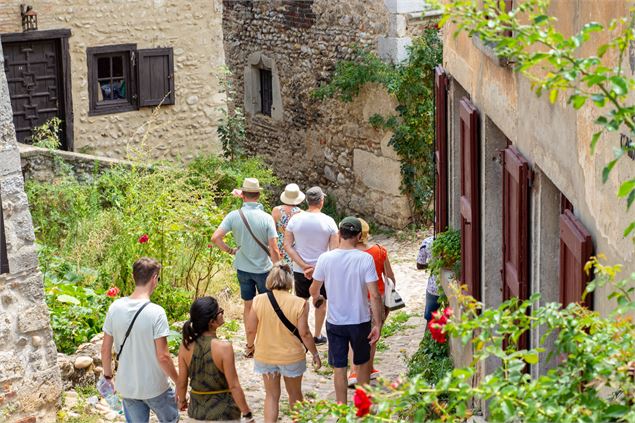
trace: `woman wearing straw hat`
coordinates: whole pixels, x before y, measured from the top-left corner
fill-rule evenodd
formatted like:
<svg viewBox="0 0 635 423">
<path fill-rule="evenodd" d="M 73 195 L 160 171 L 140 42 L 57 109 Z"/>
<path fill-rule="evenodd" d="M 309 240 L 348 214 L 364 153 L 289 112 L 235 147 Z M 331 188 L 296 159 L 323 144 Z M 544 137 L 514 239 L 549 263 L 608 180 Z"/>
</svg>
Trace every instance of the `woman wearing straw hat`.
<svg viewBox="0 0 635 423">
<path fill-rule="evenodd" d="M 280 196 L 280 200 L 284 204 L 274 207 L 271 214 L 275 222 L 278 235 L 278 247 L 284 261 L 288 263 L 292 263 L 292 261 L 283 247 L 284 233 L 288 223 L 292 216 L 303 211 L 297 206 L 304 201 L 305 195 L 299 188 L 297 184 L 292 183 L 286 186 L 284 191 Z"/>
</svg>

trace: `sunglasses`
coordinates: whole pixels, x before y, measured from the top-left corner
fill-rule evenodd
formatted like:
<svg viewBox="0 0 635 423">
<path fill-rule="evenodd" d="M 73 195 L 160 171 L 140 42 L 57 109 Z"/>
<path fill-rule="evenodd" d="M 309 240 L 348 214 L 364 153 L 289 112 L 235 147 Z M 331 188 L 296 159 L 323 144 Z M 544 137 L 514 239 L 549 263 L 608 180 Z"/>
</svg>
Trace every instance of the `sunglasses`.
<svg viewBox="0 0 635 423">
<path fill-rule="evenodd" d="M 219 308 L 218 312 L 216 314 L 213 319 L 214 320 L 220 315 L 224 313 L 224 309 L 223 308 Z"/>
</svg>

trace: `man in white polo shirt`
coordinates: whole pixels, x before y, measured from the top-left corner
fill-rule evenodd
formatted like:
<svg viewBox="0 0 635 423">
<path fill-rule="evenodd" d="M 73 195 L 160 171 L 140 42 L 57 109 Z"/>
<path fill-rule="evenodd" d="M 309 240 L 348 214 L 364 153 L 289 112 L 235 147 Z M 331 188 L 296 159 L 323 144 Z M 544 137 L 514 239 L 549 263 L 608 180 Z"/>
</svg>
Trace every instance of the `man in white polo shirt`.
<svg viewBox="0 0 635 423">
<path fill-rule="evenodd" d="M 306 197 L 308 208 L 306 212 L 298 213 L 291 218 L 285 231 L 284 248 L 293 261 L 294 279 L 295 292 L 297 296 L 306 299 L 310 297 L 309 288 L 311 284 L 313 269 L 320 255 L 337 246 L 337 226 L 333 218 L 321 212 L 324 202 L 325 195 L 320 187 L 315 186 L 307 190 Z M 326 303 L 327 293 L 323 286 L 320 292 L 324 298 L 323 304 L 315 309 L 315 319 L 314 342 L 319 345 L 326 343 L 327 339 L 321 333 L 326 315 Z"/>
<path fill-rule="evenodd" d="M 337 402 L 347 403 L 347 373 L 349 344 L 353 352 L 353 363 L 358 366 L 358 381 L 361 386 L 370 382 L 371 363 L 370 359 L 371 345 L 379 340 L 380 335 L 382 306 L 377 284 L 378 278 L 373 258 L 370 254 L 357 249 L 356 244 L 361 239 L 362 226 L 358 218 L 346 217 L 340 222 L 339 229 L 340 244 L 338 248 L 323 254 L 319 257 L 313 275 L 313 282 L 309 290 L 314 302 L 319 298 L 319 291 L 324 283 L 329 294 L 329 303 L 326 326 L 329 345 L 328 363 L 334 368 L 334 382 Z M 372 315 L 369 307 L 369 296 Z"/>
</svg>

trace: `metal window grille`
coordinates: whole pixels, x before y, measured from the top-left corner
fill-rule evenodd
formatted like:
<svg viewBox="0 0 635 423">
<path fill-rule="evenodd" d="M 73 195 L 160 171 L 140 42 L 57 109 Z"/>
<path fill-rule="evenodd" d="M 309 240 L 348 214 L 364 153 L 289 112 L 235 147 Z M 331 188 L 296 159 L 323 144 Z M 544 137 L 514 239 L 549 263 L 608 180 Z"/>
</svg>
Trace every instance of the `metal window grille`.
<svg viewBox="0 0 635 423">
<path fill-rule="evenodd" d="M 272 74 L 271 70 L 263 69 L 259 69 L 260 79 L 260 87 L 261 113 L 268 116 L 271 116 L 272 102 Z"/>
<path fill-rule="evenodd" d="M 0 274 L 9 273 L 9 266 L 7 253 L 5 232 L 4 228 L 3 213 L 1 205 L 1 200 L 0 202 Z"/>
</svg>

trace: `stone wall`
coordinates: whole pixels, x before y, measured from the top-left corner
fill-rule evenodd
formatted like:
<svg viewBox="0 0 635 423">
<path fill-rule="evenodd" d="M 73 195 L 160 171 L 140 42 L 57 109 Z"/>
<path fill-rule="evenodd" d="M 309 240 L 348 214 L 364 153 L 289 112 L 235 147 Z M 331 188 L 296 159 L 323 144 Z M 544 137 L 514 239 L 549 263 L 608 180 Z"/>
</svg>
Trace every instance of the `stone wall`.
<svg viewBox="0 0 635 423">
<path fill-rule="evenodd" d="M 80 181 L 90 182 L 97 175 L 99 175 L 115 166 L 132 166 L 132 162 L 122 160 L 77 153 L 45 149 L 23 144 L 19 144 L 19 150 L 21 161 L 22 172 L 25 180 L 34 180 L 42 182 L 50 182 L 57 178 L 64 176 L 70 176 Z"/>
<path fill-rule="evenodd" d="M 133 0 L 104 2 L 91 0 L 43 0 L 30 3 L 38 14 L 39 29 L 71 29 L 69 40 L 72 78 L 72 95 L 74 118 L 74 151 L 87 152 L 112 157 L 125 158 L 131 145 L 148 151 L 153 158 L 169 158 L 182 157 L 188 159 L 200 152 L 218 152 L 220 148 L 216 132 L 226 102 L 223 85 L 219 78 L 224 60 L 221 19 L 222 15 L 222 0 Z M 172 47 L 174 52 L 175 105 L 163 106 L 153 119 L 152 109 L 147 107 L 134 111 L 96 116 L 88 116 L 87 47 L 133 43 L 139 48 Z M 3 0 L 0 4 L 0 33 L 22 32 L 19 6 L 23 0 Z"/>
<path fill-rule="evenodd" d="M 54 421 L 55 408 L 59 400 L 62 388 L 56 350 L 49 321 L 49 314 L 44 299 L 43 280 L 39 272 L 34 233 L 20 165 L 20 157 L 14 131 L 2 50 L 0 45 L 0 206 L 3 213 L 9 265 L 9 273 L 0 275 L 0 419 L 12 421 Z"/>
<path fill-rule="evenodd" d="M 399 19 L 400 29 L 393 28 L 402 9 L 389 10 L 383 0 L 364 1 L 360 0 L 340 1 L 327 0 L 255 2 L 224 0 L 223 27 L 226 61 L 233 74 L 237 105 L 245 107 L 247 119 L 247 150 L 265 157 L 285 183 L 296 182 L 304 188 L 318 184 L 323 185 L 327 191 L 336 195 L 340 211 L 357 213 L 393 227 L 402 227 L 410 221 L 410 213 L 406 197 L 400 193 L 399 158 L 387 143 L 391 134 L 374 130 L 368 123 L 368 117 L 377 112 L 391 113 L 396 103 L 381 86 L 369 86 L 350 104 L 333 100 L 322 101 L 311 98 L 312 91 L 330 80 L 337 61 L 352 58 L 354 45 L 376 51 L 379 37 L 390 36 L 394 38 L 407 35 L 406 25 L 413 19 Z M 258 67 L 272 70 L 274 90 L 272 116 L 259 113 L 258 81 L 254 79 Z M 397 0 L 388 3 L 403 3 Z"/>
</svg>

